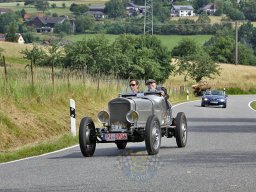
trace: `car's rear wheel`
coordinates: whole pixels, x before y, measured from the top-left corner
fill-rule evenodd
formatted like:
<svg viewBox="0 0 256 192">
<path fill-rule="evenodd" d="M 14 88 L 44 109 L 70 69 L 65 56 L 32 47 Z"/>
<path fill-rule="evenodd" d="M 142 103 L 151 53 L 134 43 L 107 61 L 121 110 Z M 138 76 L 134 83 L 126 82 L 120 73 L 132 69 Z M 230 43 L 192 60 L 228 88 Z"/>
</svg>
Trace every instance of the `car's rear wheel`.
<svg viewBox="0 0 256 192">
<path fill-rule="evenodd" d="M 176 117 L 175 120 L 175 126 L 176 124 L 175 133 L 176 141 L 177 145 L 179 148 L 184 147 L 186 146 L 187 140 L 187 120 L 185 114 L 183 112 L 179 112 Z"/>
<path fill-rule="evenodd" d="M 115 142 L 117 147 L 117 148 L 121 150 L 121 149 L 125 149 L 127 144 L 127 141 L 117 141 Z"/>
<path fill-rule="evenodd" d="M 95 127 L 94 123 L 91 118 L 87 117 L 85 117 L 81 120 L 79 128 L 79 142 L 81 153 L 82 151 L 83 156 L 88 157 L 93 156 L 94 152 L 95 152 L 96 144 L 96 136 Z"/>
<path fill-rule="evenodd" d="M 158 153 L 160 148 L 161 142 L 161 130 L 160 123 L 158 119 L 154 114 L 147 119 L 145 130 L 145 141 L 146 149 L 148 153 L 148 155 L 154 155 Z"/>
</svg>

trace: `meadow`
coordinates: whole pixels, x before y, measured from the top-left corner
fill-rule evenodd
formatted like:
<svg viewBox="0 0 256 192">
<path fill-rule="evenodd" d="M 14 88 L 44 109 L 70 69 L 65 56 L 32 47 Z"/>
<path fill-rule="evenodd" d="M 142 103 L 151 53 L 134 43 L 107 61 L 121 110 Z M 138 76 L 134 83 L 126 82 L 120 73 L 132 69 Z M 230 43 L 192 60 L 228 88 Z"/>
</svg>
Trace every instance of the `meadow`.
<svg viewBox="0 0 256 192">
<path fill-rule="evenodd" d="M 94 5 L 101 5 L 105 4 L 108 0 L 74 0 L 72 1 L 49 1 L 50 8 L 47 11 L 47 12 L 52 13 L 56 13 L 60 15 L 63 14 L 64 14 L 68 15 L 72 13 L 69 10 L 70 5 L 73 3 L 81 4 Z M 19 11 L 17 10 L 25 9 L 27 13 L 34 13 L 38 12 L 34 6 L 29 5 L 25 6 L 24 3 L 25 2 L 13 2 L 9 3 L 0 3 L 0 7 L 2 8 L 6 8 L 10 9 L 14 11 Z M 56 8 L 51 8 L 52 3 L 56 4 Z M 63 2 L 65 5 L 65 7 L 63 7 Z"/>
</svg>

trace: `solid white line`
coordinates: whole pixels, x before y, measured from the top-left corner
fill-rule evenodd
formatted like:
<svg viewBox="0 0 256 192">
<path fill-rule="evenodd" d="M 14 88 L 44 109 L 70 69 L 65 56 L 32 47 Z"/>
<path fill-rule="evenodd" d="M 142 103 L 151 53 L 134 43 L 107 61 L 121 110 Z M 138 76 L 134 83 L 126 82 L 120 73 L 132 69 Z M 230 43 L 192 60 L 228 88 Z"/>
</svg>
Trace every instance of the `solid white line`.
<svg viewBox="0 0 256 192">
<path fill-rule="evenodd" d="M 4 165 L 17 162 L 21 161 L 26 160 L 32 159 L 40 157 L 45 156 L 56 153 L 70 149 L 77 147 L 79 145 L 75 145 L 73 146 L 72 146 L 65 148 L 55 151 L 39 155 L 25 158 L 11 161 L 2 163 L 0 163 L 0 165 Z"/>
<path fill-rule="evenodd" d="M 248 105 L 251 110 L 256 111 L 256 110 L 251 107 L 251 103 L 255 101 L 256 101 L 256 100 L 253 100 L 249 102 Z"/>
<path fill-rule="evenodd" d="M 194 102 L 198 101 L 196 102 L 200 101 L 200 99 L 198 100 L 188 101 L 180 103 L 177 104 L 172 107 L 173 108 L 183 104 Z"/>
</svg>

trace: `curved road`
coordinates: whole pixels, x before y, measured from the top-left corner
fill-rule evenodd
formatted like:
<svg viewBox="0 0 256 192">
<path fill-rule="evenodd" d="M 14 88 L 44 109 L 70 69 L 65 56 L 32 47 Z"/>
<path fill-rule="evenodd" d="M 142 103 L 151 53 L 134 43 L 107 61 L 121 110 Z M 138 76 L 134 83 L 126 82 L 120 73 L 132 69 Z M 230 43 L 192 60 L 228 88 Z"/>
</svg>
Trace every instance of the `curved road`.
<svg viewBox="0 0 256 192">
<path fill-rule="evenodd" d="M 175 139 L 171 139 L 163 138 L 160 153 L 156 156 L 147 156 L 144 143 L 129 143 L 126 150 L 118 150 L 114 144 L 98 144 L 93 158 L 83 158 L 77 146 L 67 150 L 43 156 L 11 163 L 4 164 L 0 164 L 0 191 L 107 191 L 159 191 L 190 192 L 207 191 L 254 192 L 256 189 L 256 112 L 249 108 L 248 104 L 251 100 L 255 100 L 255 96 L 229 96 L 228 101 L 228 105 L 226 109 L 212 107 L 200 108 L 200 101 L 196 101 L 176 106 L 173 113 L 183 111 L 187 114 L 189 131 L 187 147 L 181 149 L 176 147 Z"/>
</svg>

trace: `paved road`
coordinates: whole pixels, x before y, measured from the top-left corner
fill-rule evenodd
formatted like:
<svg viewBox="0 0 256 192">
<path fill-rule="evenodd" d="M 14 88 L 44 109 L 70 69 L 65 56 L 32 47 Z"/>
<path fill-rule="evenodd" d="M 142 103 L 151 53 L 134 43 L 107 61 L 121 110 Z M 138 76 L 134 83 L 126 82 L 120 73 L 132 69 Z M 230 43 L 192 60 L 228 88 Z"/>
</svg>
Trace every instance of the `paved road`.
<svg viewBox="0 0 256 192">
<path fill-rule="evenodd" d="M 204 192 L 209 191 L 252 192 L 256 191 L 256 113 L 248 107 L 249 101 L 256 99 L 255 96 L 230 96 L 227 109 L 211 107 L 202 108 L 199 101 L 192 102 L 176 106 L 174 112 L 184 111 L 187 115 L 189 128 L 188 142 L 186 148 L 180 149 L 176 147 L 175 139 L 163 139 L 159 155 L 155 156 L 147 156 L 146 153 L 144 143 L 132 144 L 128 144 L 127 150 L 117 150 L 114 144 L 98 144 L 94 157 L 90 158 L 83 158 L 78 147 L 45 156 L 8 164 L 0 164 L 0 191 L 112 191 L 153 191 L 196 192 L 200 191 Z"/>
</svg>

